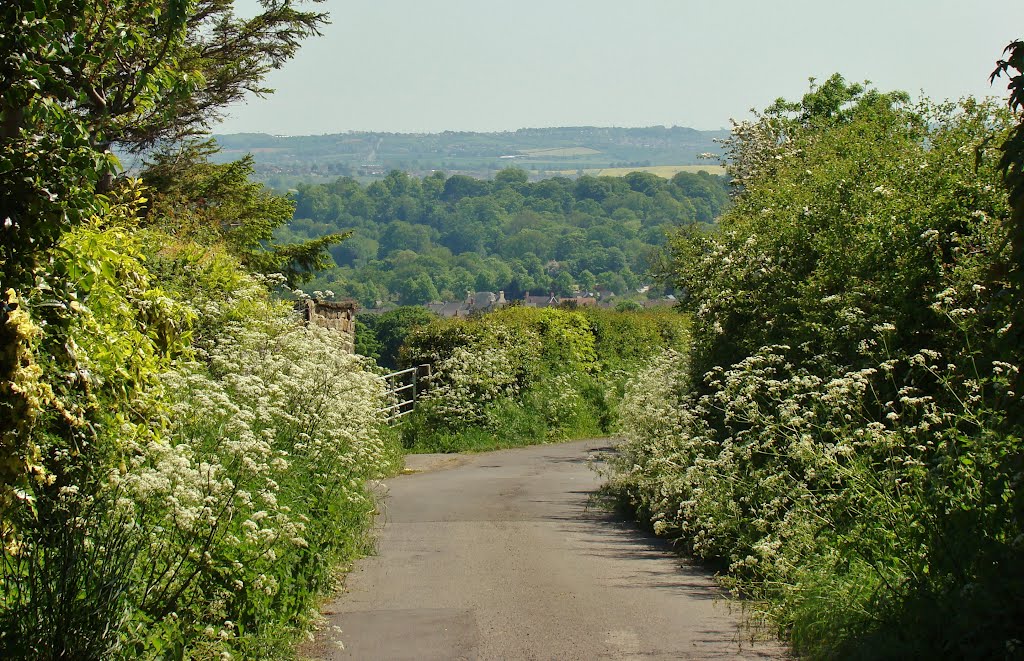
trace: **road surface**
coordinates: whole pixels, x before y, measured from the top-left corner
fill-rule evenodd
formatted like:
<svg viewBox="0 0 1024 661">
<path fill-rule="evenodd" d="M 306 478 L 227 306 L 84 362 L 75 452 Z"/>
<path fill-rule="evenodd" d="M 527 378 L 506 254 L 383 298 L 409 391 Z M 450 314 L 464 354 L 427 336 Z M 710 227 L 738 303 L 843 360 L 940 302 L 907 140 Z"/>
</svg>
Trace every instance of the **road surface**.
<svg viewBox="0 0 1024 661">
<path fill-rule="evenodd" d="M 425 455 L 408 457 L 407 466 L 420 471 L 386 481 L 379 528 L 378 555 L 360 560 L 346 580 L 344 592 L 324 609 L 328 624 L 305 654 L 324 660 L 430 659 L 756 659 L 784 657 L 779 644 L 752 643 L 737 608 L 727 603 L 707 574 L 673 555 L 664 543 L 589 502 L 601 479 L 588 464 L 610 449 L 606 440 L 595 440 L 468 455 Z"/>
</svg>

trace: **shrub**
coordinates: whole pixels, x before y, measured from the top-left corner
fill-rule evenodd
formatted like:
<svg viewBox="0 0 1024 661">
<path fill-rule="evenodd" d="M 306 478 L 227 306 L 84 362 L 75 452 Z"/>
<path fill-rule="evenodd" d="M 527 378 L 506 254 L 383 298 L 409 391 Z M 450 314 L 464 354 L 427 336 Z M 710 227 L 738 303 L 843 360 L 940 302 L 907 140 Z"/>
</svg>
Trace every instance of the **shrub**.
<svg viewBox="0 0 1024 661">
<path fill-rule="evenodd" d="M 316 610 L 316 597 L 332 587 L 332 567 L 361 551 L 373 504 L 363 482 L 394 470 L 401 457 L 395 443 L 381 436 L 377 412 L 383 397 L 381 381 L 329 331 L 300 326 L 286 304 L 272 301 L 266 284 L 236 269 L 226 255 L 193 251 L 186 243 L 128 232 L 116 206 L 108 217 L 65 236 L 69 247 L 53 265 L 55 279 L 73 284 L 71 291 L 54 292 L 43 279 L 19 320 L 23 363 L 35 394 L 24 430 L 23 469 L 3 510 L 4 542 L 0 566 L 0 649 L 6 657 L 66 656 L 76 658 L 207 657 L 226 652 L 249 658 L 278 658 Z M 143 261 L 143 246 L 156 249 L 162 289 Z M 46 333 L 34 330 L 32 316 L 47 322 Z"/>
<path fill-rule="evenodd" d="M 356 357 L 342 353 L 340 341 L 329 331 L 298 326 L 287 316 L 273 316 L 261 322 L 233 326 L 208 349 L 209 368 L 197 363 L 167 375 L 165 382 L 173 402 L 172 423 L 162 445 L 138 448 L 120 482 L 136 507 L 143 512 L 139 525 L 151 537 L 137 564 L 142 576 L 159 577 L 145 586 L 138 606 L 144 630 L 157 625 L 163 645 L 179 637 L 185 650 L 203 649 L 206 628 L 215 627 L 222 645 L 249 657 L 261 655 L 260 646 L 303 623 L 315 610 L 317 597 L 332 588 L 332 566 L 362 550 L 364 531 L 374 504 L 362 486 L 364 479 L 381 476 L 393 468 L 386 463 L 390 456 L 378 431 L 382 384 Z M 156 643 L 151 637 L 135 645 Z"/>
<path fill-rule="evenodd" d="M 469 320 L 440 320 L 415 331 L 404 350 L 412 363 L 431 363 L 433 376 L 406 433 L 406 445 L 420 450 L 492 447 L 596 436 L 611 431 L 625 378 L 640 358 L 684 335 L 685 321 L 678 313 L 650 314 L 512 307 Z M 482 442 L 481 430 L 492 435 L 490 443 Z"/>
<path fill-rule="evenodd" d="M 908 657 L 994 658 L 1019 656 L 1024 607 L 1021 421 L 1008 414 L 1021 402 L 1012 385 L 1020 368 L 1002 348 L 1014 305 L 1003 254 L 1008 208 L 991 153 L 1006 127 L 1006 114 L 981 103 L 910 107 L 904 95 L 874 93 L 834 77 L 793 105 L 781 101 L 754 122 L 736 126 L 731 146 L 739 195 L 718 232 L 675 239 L 673 269 L 694 318 L 694 346 L 688 359 L 669 353 L 656 358 L 628 385 L 622 410 L 626 439 L 611 488 L 679 547 L 727 569 L 727 584 L 759 599 L 759 608 L 791 639 L 798 654 L 813 658 Z"/>
</svg>

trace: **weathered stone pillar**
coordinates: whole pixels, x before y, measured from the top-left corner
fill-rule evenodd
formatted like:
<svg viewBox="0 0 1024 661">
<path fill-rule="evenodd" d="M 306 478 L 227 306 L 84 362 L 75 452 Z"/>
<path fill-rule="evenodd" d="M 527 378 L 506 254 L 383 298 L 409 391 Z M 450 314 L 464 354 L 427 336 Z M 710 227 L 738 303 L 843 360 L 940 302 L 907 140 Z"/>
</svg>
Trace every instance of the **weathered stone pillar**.
<svg viewBox="0 0 1024 661">
<path fill-rule="evenodd" d="M 306 323 L 337 331 L 343 335 L 343 339 L 345 351 L 350 354 L 355 352 L 356 312 L 358 307 L 356 301 L 325 301 L 314 299 L 306 299 L 296 304 L 296 308 L 302 315 Z"/>
</svg>

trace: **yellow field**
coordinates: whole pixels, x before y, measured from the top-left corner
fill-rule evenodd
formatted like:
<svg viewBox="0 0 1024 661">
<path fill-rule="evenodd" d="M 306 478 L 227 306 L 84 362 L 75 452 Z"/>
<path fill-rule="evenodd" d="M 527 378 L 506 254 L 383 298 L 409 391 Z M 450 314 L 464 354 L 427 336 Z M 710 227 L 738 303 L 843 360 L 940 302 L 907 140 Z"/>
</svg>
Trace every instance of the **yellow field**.
<svg viewBox="0 0 1024 661">
<path fill-rule="evenodd" d="M 725 168 L 720 165 L 669 165 L 667 166 L 633 167 L 596 169 L 584 169 L 584 174 L 595 176 L 623 176 L 631 172 L 648 172 L 664 178 L 670 178 L 680 172 L 688 172 L 692 173 L 703 171 L 713 175 L 725 175 Z M 560 170 L 556 174 L 575 175 L 578 170 Z"/>
<path fill-rule="evenodd" d="M 569 147 L 565 148 L 557 148 L 539 149 L 521 150 L 518 152 L 528 157 L 547 157 L 582 156 L 602 153 L 600 151 L 584 147 Z"/>
</svg>

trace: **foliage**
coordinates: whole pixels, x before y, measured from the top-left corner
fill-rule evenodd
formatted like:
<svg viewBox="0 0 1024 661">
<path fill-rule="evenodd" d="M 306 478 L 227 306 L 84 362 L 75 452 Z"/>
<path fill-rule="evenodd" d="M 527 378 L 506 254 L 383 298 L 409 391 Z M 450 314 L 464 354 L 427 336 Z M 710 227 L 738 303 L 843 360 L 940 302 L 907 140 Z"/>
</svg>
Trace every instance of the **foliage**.
<svg viewBox="0 0 1024 661">
<path fill-rule="evenodd" d="M 46 273 L 37 275 L 35 286 L 19 297 L 8 291 L 10 344 L 4 344 L 15 377 L 4 384 L 5 406 L 18 413 L 15 429 L 5 430 L 5 450 L 27 458 L 22 470 L 5 475 L 5 487 L 22 491 L 22 504 L 30 504 L 32 486 L 77 479 L 75 467 L 50 465 L 54 448 L 67 444 L 78 462 L 89 462 L 98 449 L 92 442 L 97 425 L 133 425 L 150 407 L 139 394 L 151 386 L 157 372 L 168 367 L 172 359 L 187 349 L 191 313 L 152 283 L 142 264 L 142 257 L 126 226 L 143 200 L 137 187 L 129 187 L 106 213 L 67 235 L 54 253 Z M 42 455 L 38 466 L 31 458 Z M 15 459 L 5 456 L 6 466 Z"/>
<path fill-rule="evenodd" d="M 191 143 L 157 153 L 141 174 L 154 197 L 147 213 L 152 222 L 181 238 L 187 237 L 208 245 L 220 242 L 250 270 L 261 273 L 281 273 L 292 284 L 311 279 L 312 273 L 331 264 L 327 249 L 347 237 L 347 233 L 333 233 L 300 243 L 270 245 L 275 230 L 290 219 L 295 205 L 286 198 L 275 195 L 259 184 L 251 182 L 252 156 L 225 164 L 213 164 L 207 159 L 216 151 L 211 143 Z"/>
<path fill-rule="evenodd" d="M 1010 79 L 1008 85 L 1010 93 L 1008 104 L 1011 111 L 1016 114 L 1018 122 L 1001 146 L 1002 154 L 998 166 L 1002 173 L 1009 195 L 1009 202 L 1012 209 L 1008 240 L 1011 248 L 1008 278 L 1017 291 L 1019 301 L 1024 288 L 1024 219 L 1024 41 L 1016 40 L 1007 46 L 1004 52 L 1005 59 L 1000 59 L 989 81 L 993 81 L 1003 73 Z M 1014 353 L 1018 364 L 1023 358 L 1019 348 L 1024 345 L 1024 310 L 1018 305 L 1012 320 L 1012 328 L 1005 336 L 1006 349 Z M 1024 377 L 1019 376 L 1015 386 L 1018 391 L 1024 391 Z"/>
<path fill-rule="evenodd" d="M 277 316 L 262 324 L 236 325 L 208 350 L 208 367 L 195 365 L 166 376 L 174 401 L 173 418 L 177 420 L 161 447 L 150 446 L 135 456 L 122 480 L 135 506 L 147 514 L 139 523 L 150 549 L 135 562 L 141 576 L 161 576 L 141 591 L 136 649 L 155 643 L 149 627 L 158 626 L 161 645 L 180 640 L 189 656 L 211 644 L 204 640 L 207 627 L 215 627 L 224 641 L 218 644 L 246 658 L 268 654 L 260 647 L 299 626 L 316 610 L 317 598 L 333 589 L 332 567 L 363 549 L 363 531 L 375 504 L 362 485 L 364 479 L 389 473 L 396 456 L 387 450 L 378 431 L 382 383 L 341 350 L 339 340 L 329 331 L 298 327 L 290 318 Z"/>
<path fill-rule="evenodd" d="M 14 41 L 8 66 L 28 66 L 35 82 L 27 96 L 34 102 L 43 102 L 51 94 L 82 120 L 98 145 L 118 144 L 136 151 L 163 142 L 174 142 L 201 133 L 217 119 L 223 108 L 250 93 L 263 95 L 271 91 L 260 82 L 265 75 L 293 57 L 302 39 L 316 34 L 327 18 L 323 13 L 301 11 L 290 2 L 267 0 L 253 18 L 245 19 L 235 16 L 233 0 L 160 1 L 91 3 L 36 1 L 6 3 L 4 25 L 28 27 L 28 35 L 12 29 L 4 37 Z"/>
<path fill-rule="evenodd" d="M 298 10 L 293 3 L 273 0 L 261 3 L 261 11 L 250 20 L 235 17 L 232 0 L 163 1 L 159 0 L 94 2 L 45 0 L 13 0 L 0 7 L 0 53 L 4 54 L 0 67 L 0 227 L 0 253 L 7 286 L 25 286 L 40 254 L 54 245 L 61 233 L 94 213 L 102 199 L 93 193 L 110 191 L 119 164 L 108 148 L 115 144 L 132 152 L 203 133 L 227 104 L 240 100 L 246 93 L 264 94 L 271 91 L 260 84 L 261 77 L 294 56 L 301 38 L 315 34 L 326 19 L 325 14 Z"/>
<path fill-rule="evenodd" d="M 356 336 L 356 353 L 376 360 L 378 365 L 393 370 L 399 369 L 401 362 L 400 351 L 410 333 L 419 327 L 424 326 L 437 319 L 437 315 L 422 307 L 402 307 L 378 315 L 365 314 L 359 318 Z"/>
<path fill-rule="evenodd" d="M 600 435 L 612 429 L 624 380 L 637 363 L 660 347 L 675 346 L 685 334 L 685 319 L 677 314 L 619 313 L 602 310 L 537 309 L 515 306 L 470 319 L 439 320 L 413 331 L 404 350 L 411 364 L 430 364 L 432 375 L 406 433 L 406 445 L 416 450 L 449 451 L 513 446 L 547 441 Z M 661 333 L 660 328 L 671 328 L 673 332 Z"/>
<path fill-rule="evenodd" d="M 372 506 L 364 481 L 394 470 L 401 457 L 394 440 L 379 433 L 382 384 L 360 359 L 344 354 L 340 340 L 327 331 L 304 328 L 271 292 L 286 280 L 276 270 L 299 278 L 337 236 L 299 246 L 269 247 L 272 229 L 290 215 L 292 205 L 247 182 L 249 162 L 212 166 L 201 149 L 185 147 L 186 158 L 172 164 L 166 155 L 146 173 L 155 188 L 118 176 L 112 143 L 132 152 L 163 140 L 200 133 L 223 105 L 259 88 L 260 77 L 292 56 L 301 37 L 314 32 L 325 17 L 270 0 L 254 19 L 236 19 L 230 1 L 100 3 L 33 1 L 0 5 L 0 219 L 0 593 L 0 656 L 7 658 L 280 658 L 315 611 L 317 597 L 331 587 L 333 566 L 363 550 Z"/>
<path fill-rule="evenodd" d="M 6 476 L 5 488 L 14 488 L 17 499 L 5 499 L 2 522 L 4 528 L 2 645 L 12 653 L 60 654 L 64 652 L 89 657 L 113 644 L 122 610 L 123 587 L 127 579 L 121 566 L 103 562 L 104 549 L 134 552 L 115 511 L 104 519 L 93 502 L 109 470 L 117 465 L 127 443 L 154 436 L 147 420 L 158 412 L 152 393 L 158 374 L 187 349 L 189 312 L 153 286 L 124 224 L 134 214 L 140 198 L 129 197 L 101 217 L 67 235 L 52 261 L 49 279 L 41 278 L 21 302 L 22 319 L 38 328 L 31 343 L 22 345 L 23 366 L 32 368 L 33 387 L 21 391 L 37 395 L 25 401 L 26 417 L 14 434 L 30 459 L 23 474 Z M 33 636 L 11 617 L 18 613 L 29 626 L 38 627 Z M 92 581 L 89 591 L 76 581 Z"/>
<path fill-rule="evenodd" d="M 267 72 L 293 57 L 302 38 L 316 33 L 326 16 L 298 10 L 291 2 L 267 1 L 252 20 L 234 17 L 232 0 L 163 1 L 59 2 L 55 0 L 13 0 L 0 7 L 0 52 L 4 53 L 0 101 L 0 211 L 5 223 L 1 257 L 8 278 L 17 277 L 20 286 L 40 253 L 53 245 L 63 231 L 95 212 L 94 188 L 109 189 L 118 163 L 107 148 L 116 143 L 132 151 L 203 132 L 225 106 L 249 93 L 270 92 L 258 82 Z"/>
<path fill-rule="evenodd" d="M 55 2 L 12 2 L 0 7 L 0 19 L 5 27 L 0 34 L 3 75 L 0 79 L 0 233 L 0 258 L 6 287 L 28 287 L 39 258 L 60 239 L 61 234 L 99 210 L 104 200 L 92 195 L 98 183 L 111 175 L 118 162 L 109 154 L 94 148 L 95 140 L 118 129 L 119 123 L 152 111 L 182 91 L 181 81 L 164 65 L 150 67 L 148 80 L 140 81 L 130 91 L 131 103 L 115 116 L 91 116 L 79 110 L 103 99 L 94 88 L 79 83 L 111 76 L 108 66 L 120 47 L 133 52 L 140 43 L 181 41 L 183 30 L 182 16 L 172 10 L 161 24 L 159 36 L 150 33 L 154 24 L 146 22 L 158 11 L 153 3 L 133 3 L 134 11 L 116 2 L 110 21 L 104 21 L 102 8 L 81 2 L 76 12 Z M 123 25 L 121 13 L 129 13 L 142 24 Z"/>
<path fill-rule="evenodd" d="M 79 307 L 69 327 L 68 341 L 76 347 L 78 378 L 91 386 L 85 393 L 49 380 L 54 396 L 76 433 L 56 436 L 42 423 L 32 433 L 44 473 L 23 483 L 26 496 L 5 514 L 7 537 L 3 559 L 2 646 L 7 655 L 66 654 L 79 658 L 178 655 L 188 657 L 226 650 L 250 658 L 275 657 L 315 608 L 317 596 L 332 588 L 332 566 L 363 549 L 362 535 L 373 507 L 362 480 L 393 471 L 400 456 L 378 433 L 382 383 L 328 331 L 298 326 L 285 306 L 270 301 L 265 287 L 235 269 L 233 297 L 208 290 L 195 297 L 198 310 L 153 288 L 134 239 L 109 227 L 83 229 L 69 236 L 68 271 L 77 275 Z M 188 323 L 201 315 L 208 317 L 192 349 L 201 362 L 167 362 L 167 356 L 187 357 Z M 209 269 L 169 268 L 164 271 L 217 284 Z M 181 250 L 178 261 L 197 254 Z"/>
<path fill-rule="evenodd" d="M 306 289 L 329 289 L 373 307 L 380 301 L 396 300 L 404 305 L 463 300 L 467 291 L 504 291 L 510 300 L 526 293 L 571 295 L 581 286 L 586 292 L 601 288 L 620 296 L 639 286 L 653 254 L 664 244 L 666 233 L 680 226 L 712 222 L 727 205 L 725 178 L 703 174 L 681 173 L 669 180 L 636 172 L 625 177 L 582 177 L 576 181 L 561 177 L 530 183 L 522 170 L 508 169 L 491 181 L 438 173 L 420 179 L 395 171 L 365 187 L 350 177 L 322 185 L 300 184 L 294 194 L 296 218 L 276 236 L 283 241 L 307 240 L 343 230 L 353 232 L 353 238 L 330 251 L 339 267 L 323 272 Z"/>
<path fill-rule="evenodd" d="M 751 123 L 737 125 L 730 147 L 740 192 L 717 233 L 689 233 L 674 240 L 671 270 L 694 316 L 694 342 L 691 355 L 664 354 L 631 381 L 621 410 L 627 441 L 615 469 L 612 488 L 659 531 L 699 557 L 722 564 L 734 589 L 762 600 L 763 611 L 794 644 L 797 653 L 813 658 L 931 657 L 1016 658 L 1024 615 L 1021 545 L 1024 508 L 1020 418 L 1010 414 L 1021 401 L 1013 386 L 1020 368 L 1002 341 L 1015 305 L 1007 282 L 1005 246 L 1010 212 L 992 157 L 1009 124 L 1006 112 L 979 102 L 911 106 L 903 94 L 882 94 L 836 77 L 791 104 L 781 101 Z"/>
</svg>

